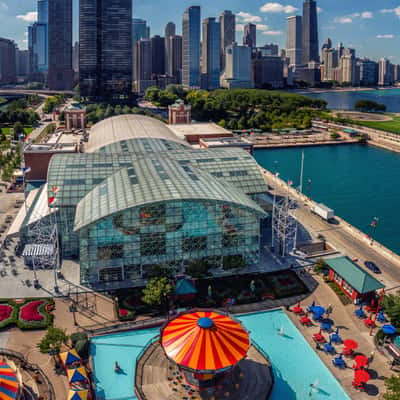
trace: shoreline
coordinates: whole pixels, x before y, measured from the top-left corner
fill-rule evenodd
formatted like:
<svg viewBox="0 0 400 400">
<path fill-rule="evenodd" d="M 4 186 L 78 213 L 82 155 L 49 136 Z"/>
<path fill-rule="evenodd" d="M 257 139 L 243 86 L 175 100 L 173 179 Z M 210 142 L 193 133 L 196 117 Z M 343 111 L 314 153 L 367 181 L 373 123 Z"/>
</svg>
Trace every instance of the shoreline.
<svg viewBox="0 0 400 400">
<path fill-rule="evenodd" d="M 296 89 L 291 92 L 304 95 L 311 94 L 335 93 L 352 92 L 375 91 L 390 90 L 399 89 L 400 91 L 400 86 L 389 86 L 385 87 L 355 87 L 327 89 L 317 89 L 319 88 L 311 89 Z"/>
</svg>

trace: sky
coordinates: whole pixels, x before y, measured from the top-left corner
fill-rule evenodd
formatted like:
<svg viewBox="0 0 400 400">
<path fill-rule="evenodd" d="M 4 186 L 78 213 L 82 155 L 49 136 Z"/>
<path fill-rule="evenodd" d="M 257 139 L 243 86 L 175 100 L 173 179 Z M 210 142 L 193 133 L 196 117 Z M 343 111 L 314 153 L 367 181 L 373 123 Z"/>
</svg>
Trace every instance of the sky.
<svg viewBox="0 0 400 400">
<path fill-rule="evenodd" d="M 400 0 L 318 0 L 320 48 L 328 36 L 335 45 L 342 41 L 345 46 L 356 48 L 358 56 L 377 59 L 385 56 L 395 63 L 400 63 Z M 172 21 L 176 23 L 178 34 L 181 30 L 181 19 L 184 9 L 191 5 L 200 5 L 202 9 L 202 18 L 217 16 L 225 9 L 231 10 L 237 14 L 237 40 L 241 42 L 242 26 L 248 22 L 258 23 L 257 44 L 262 45 L 266 43 L 277 43 L 284 48 L 286 37 L 286 17 L 297 14 L 301 14 L 303 0 L 291 0 L 266 2 L 262 0 L 134 0 L 134 17 L 146 19 L 151 28 L 151 34 L 163 34 L 164 28 L 167 22 Z M 36 0 L 0 0 L 0 37 L 14 39 L 20 48 L 26 48 L 27 44 L 26 37 L 27 26 L 35 20 Z M 78 0 L 74 0 L 75 16 L 75 23 L 77 20 Z M 77 38 L 77 22 L 74 30 Z"/>
</svg>

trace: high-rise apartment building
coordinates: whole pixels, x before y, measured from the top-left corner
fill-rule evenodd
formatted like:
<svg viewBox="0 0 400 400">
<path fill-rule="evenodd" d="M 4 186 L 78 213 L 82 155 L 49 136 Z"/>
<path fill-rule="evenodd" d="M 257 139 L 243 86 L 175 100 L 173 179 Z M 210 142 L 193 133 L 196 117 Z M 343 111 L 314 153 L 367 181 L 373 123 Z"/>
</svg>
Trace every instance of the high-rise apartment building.
<svg viewBox="0 0 400 400">
<path fill-rule="evenodd" d="M 317 5 L 315 0 L 305 0 L 303 4 L 302 32 L 302 64 L 306 64 L 311 61 L 315 62 L 319 62 L 320 58 L 319 57 L 318 26 Z"/>
<path fill-rule="evenodd" d="M 278 56 L 279 54 L 279 46 L 280 45 L 271 43 L 269 44 L 265 44 L 264 46 L 260 47 L 258 47 L 258 51 L 261 51 L 264 56 Z"/>
<path fill-rule="evenodd" d="M 399 82 L 400 80 L 400 66 L 399 64 L 395 64 L 394 66 L 393 64 L 393 82 Z"/>
<path fill-rule="evenodd" d="M 73 46 L 72 63 L 74 72 L 77 73 L 79 70 L 79 42 L 76 41 Z"/>
<path fill-rule="evenodd" d="M 248 46 L 252 48 L 257 46 L 256 45 L 256 25 L 252 23 L 249 23 L 244 26 L 244 29 L 243 44 Z"/>
<path fill-rule="evenodd" d="M 196 88 L 200 87 L 200 51 L 201 11 L 199 6 L 192 6 L 185 10 L 183 15 L 182 28 L 182 38 L 183 42 L 182 57 L 182 82 L 184 86 L 191 88 Z"/>
<path fill-rule="evenodd" d="M 302 61 L 302 48 L 303 44 L 302 39 L 302 16 L 292 16 L 287 18 L 287 32 L 286 53 L 286 57 L 288 57 L 290 65 L 296 66 L 301 65 Z"/>
<path fill-rule="evenodd" d="M 132 43 L 133 49 L 132 56 L 133 78 L 134 82 L 136 79 L 136 72 L 137 68 L 136 63 L 136 52 L 135 50 L 137 42 L 142 39 L 150 39 L 150 28 L 147 24 L 146 20 L 138 18 L 132 18 Z"/>
<path fill-rule="evenodd" d="M 152 59 L 152 73 L 156 75 L 161 75 L 165 74 L 165 39 L 158 35 L 151 37 Z"/>
<path fill-rule="evenodd" d="M 132 90 L 132 0 L 80 0 L 80 6 L 79 56 L 80 60 L 79 69 L 81 95 L 85 97 L 97 97 L 104 98 L 126 96 L 131 96 Z"/>
<path fill-rule="evenodd" d="M 168 54 L 168 63 L 166 73 L 170 76 L 174 78 L 174 82 L 178 84 L 182 82 L 182 36 L 176 35 L 172 36 L 169 36 L 167 40 Z"/>
<path fill-rule="evenodd" d="M 345 54 L 341 57 L 340 61 L 341 75 L 341 82 L 343 83 L 347 83 L 352 85 L 355 84 L 356 80 L 356 62 L 355 55 L 353 52 L 349 51 L 345 51 Z"/>
<path fill-rule="evenodd" d="M 16 83 L 17 79 L 17 64 L 16 66 L 17 58 L 17 50 L 15 42 L 11 40 L 3 38 L 0 38 L 0 84 L 12 84 Z"/>
<path fill-rule="evenodd" d="M 71 90 L 73 86 L 72 51 L 73 22 L 72 7 L 72 0 L 49 0 L 48 5 L 48 77 L 47 83 L 50 90 Z"/>
<path fill-rule="evenodd" d="M 255 86 L 257 88 L 267 89 L 272 88 L 281 88 L 284 86 L 283 69 L 283 61 L 281 57 L 277 56 L 263 56 L 260 52 L 256 52 L 251 62 L 251 76 Z"/>
<path fill-rule="evenodd" d="M 368 59 L 363 59 L 356 62 L 359 64 L 360 74 L 360 84 L 364 86 L 373 86 L 377 84 L 378 80 L 378 65 L 375 61 Z"/>
<path fill-rule="evenodd" d="M 338 66 L 338 54 L 337 50 L 331 47 L 324 47 L 322 51 L 323 72 L 321 78 L 321 80 L 326 81 L 331 81 L 335 80 L 335 70 Z"/>
<path fill-rule="evenodd" d="M 251 72 L 250 68 L 251 60 L 251 48 L 247 46 L 240 46 L 235 42 L 226 47 L 226 52 L 225 69 L 221 77 L 221 86 L 228 89 L 243 88 L 252 88 L 254 85 L 251 79 Z"/>
<path fill-rule="evenodd" d="M 202 27 L 202 55 L 201 78 L 201 88 L 209 90 L 213 90 L 219 87 L 220 83 L 220 25 L 215 18 L 207 18 L 203 20 Z"/>
<path fill-rule="evenodd" d="M 21 50 L 17 49 L 16 57 L 16 61 L 17 77 L 23 79 L 25 79 L 29 74 L 29 51 L 27 50 Z"/>
<path fill-rule="evenodd" d="M 164 52 L 165 58 L 165 71 L 168 75 L 168 68 L 170 55 L 169 42 L 169 38 L 176 35 L 176 25 L 172 22 L 168 22 L 165 28 L 165 36 L 164 34 L 165 42 L 165 48 Z"/>
<path fill-rule="evenodd" d="M 390 62 L 389 60 L 385 58 L 381 58 L 379 61 L 379 74 L 378 85 L 382 86 L 386 86 L 391 85 L 393 81 L 392 78 L 391 73 Z"/>
<path fill-rule="evenodd" d="M 219 17 L 220 31 L 220 36 L 221 40 L 220 43 L 221 71 L 223 71 L 225 67 L 226 53 L 226 48 L 236 42 L 235 38 L 236 30 L 236 15 L 229 10 L 226 10 L 221 13 Z"/>
<path fill-rule="evenodd" d="M 141 39 L 136 42 L 135 48 L 136 68 L 136 91 L 139 93 L 144 93 L 147 88 L 154 85 L 154 81 L 152 79 L 152 72 L 153 68 L 152 63 L 152 41 L 149 39 Z"/>
</svg>

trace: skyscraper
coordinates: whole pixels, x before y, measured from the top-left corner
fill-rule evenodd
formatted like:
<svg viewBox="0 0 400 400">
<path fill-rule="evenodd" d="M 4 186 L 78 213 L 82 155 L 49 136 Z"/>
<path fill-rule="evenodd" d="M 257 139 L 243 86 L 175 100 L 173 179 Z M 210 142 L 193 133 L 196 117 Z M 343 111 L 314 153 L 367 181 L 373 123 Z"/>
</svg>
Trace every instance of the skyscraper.
<svg viewBox="0 0 400 400">
<path fill-rule="evenodd" d="M 133 45 L 135 45 L 138 40 L 143 39 L 149 39 L 149 28 L 147 24 L 146 20 L 141 19 L 137 18 L 133 18 L 132 21 L 132 37 Z"/>
<path fill-rule="evenodd" d="M 141 39 L 136 42 L 135 48 L 136 68 L 136 89 L 138 93 L 142 93 L 149 87 L 153 85 L 152 76 L 152 43 L 150 39 Z"/>
<path fill-rule="evenodd" d="M 202 27 L 202 50 L 201 85 L 203 89 L 213 90 L 219 87 L 220 77 L 220 25 L 215 18 L 207 18 L 203 20 Z"/>
<path fill-rule="evenodd" d="M 172 22 L 168 22 L 165 28 L 165 36 L 164 34 L 165 42 L 165 51 L 164 49 L 165 57 L 165 71 L 168 75 L 168 68 L 170 55 L 169 42 L 169 38 L 176 35 L 176 25 Z"/>
<path fill-rule="evenodd" d="M 156 75 L 161 75 L 165 74 L 165 39 L 158 35 L 151 37 L 152 60 L 152 73 Z"/>
<path fill-rule="evenodd" d="M 229 46 L 236 41 L 235 40 L 236 25 L 235 18 L 235 14 L 228 10 L 224 10 L 219 17 L 220 29 L 221 46 L 220 50 L 221 60 L 221 71 L 223 71 L 225 67 L 226 49 Z"/>
<path fill-rule="evenodd" d="M 192 6 L 185 10 L 183 15 L 182 32 L 183 48 L 182 53 L 182 84 L 193 89 L 200 86 L 200 16 L 201 12 L 199 6 Z"/>
<path fill-rule="evenodd" d="M 80 86 L 81 95 L 85 97 L 100 97 L 105 98 L 110 97 L 131 96 L 132 89 L 132 0 L 80 0 L 80 18 L 79 51 L 80 65 L 79 63 Z"/>
<path fill-rule="evenodd" d="M 243 44 L 248 46 L 251 47 L 256 47 L 256 25 L 252 23 L 249 23 L 244 26 L 244 33 L 243 40 Z"/>
<path fill-rule="evenodd" d="M 169 36 L 167 44 L 169 54 L 168 59 L 168 63 L 166 73 L 174 78 L 174 83 L 181 83 L 182 79 L 181 80 L 182 70 L 182 36 L 177 35 L 173 36 Z"/>
<path fill-rule="evenodd" d="M 318 30 L 317 5 L 315 0 L 305 0 L 303 4 L 302 34 L 302 63 L 306 64 L 311 61 L 319 62 L 319 53 Z"/>
<path fill-rule="evenodd" d="M 72 53 L 72 33 L 73 29 L 72 16 L 72 0 L 49 0 L 48 7 L 48 87 L 52 90 L 71 90 L 73 86 Z"/>
<path fill-rule="evenodd" d="M 251 77 L 250 67 L 251 63 L 251 48 L 247 46 L 240 46 L 235 42 L 226 47 L 226 52 L 225 69 L 221 78 L 221 85 L 225 88 L 229 89 L 242 88 L 250 88 L 254 87 Z"/>
<path fill-rule="evenodd" d="M 287 18 L 287 34 L 286 51 L 286 55 L 289 59 L 290 65 L 296 66 L 301 65 L 302 61 L 302 16 L 291 16 Z"/>
<path fill-rule="evenodd" d="M 12 84 L 16 83 L 17 77 L 16 59 L 17 55 L 17 50 L 15 42 L 11 40 L 3 38 L 0 38 L 0 84 Z"/>
<path fill-rule="evenodd" d="M 390 61 L 389 60 L 385 58 L 381 58 L 379 61 L 379 74 L 378 85 L 383 86 L 387 86 L 391 84 L 392 82 L 390 63 Z"/>
</svg>

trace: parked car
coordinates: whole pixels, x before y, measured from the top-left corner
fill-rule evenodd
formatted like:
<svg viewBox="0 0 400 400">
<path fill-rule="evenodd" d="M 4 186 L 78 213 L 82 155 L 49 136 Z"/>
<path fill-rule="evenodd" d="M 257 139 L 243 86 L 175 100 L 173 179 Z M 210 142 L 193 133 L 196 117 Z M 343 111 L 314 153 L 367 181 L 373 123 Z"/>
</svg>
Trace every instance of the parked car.
<svg viewBox="0 0 400 400">
<path fill-rule="evenodd" d="M 381 273 L 381 271 L 380 269 L 374 262 L 370 261 L 366 261 L 364 264 L 366 267 L 375 273 Z"/>
</svg>

